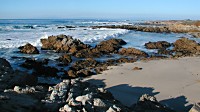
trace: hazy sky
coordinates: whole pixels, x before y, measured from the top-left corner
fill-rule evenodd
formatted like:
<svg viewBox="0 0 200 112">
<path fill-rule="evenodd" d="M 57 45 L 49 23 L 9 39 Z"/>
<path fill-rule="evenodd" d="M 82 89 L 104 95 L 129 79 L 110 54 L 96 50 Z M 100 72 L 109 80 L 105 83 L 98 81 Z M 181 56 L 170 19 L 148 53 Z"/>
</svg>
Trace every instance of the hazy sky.
<svg viewBox="0 0 200 112">
<path fill-rule="evenodd" d="M 11 18 L 68 18 L 111 18 L 144 19 L 196 19 L 200 19 L 200 0 L 0 0 L 0 19 Z"/>
</svg>

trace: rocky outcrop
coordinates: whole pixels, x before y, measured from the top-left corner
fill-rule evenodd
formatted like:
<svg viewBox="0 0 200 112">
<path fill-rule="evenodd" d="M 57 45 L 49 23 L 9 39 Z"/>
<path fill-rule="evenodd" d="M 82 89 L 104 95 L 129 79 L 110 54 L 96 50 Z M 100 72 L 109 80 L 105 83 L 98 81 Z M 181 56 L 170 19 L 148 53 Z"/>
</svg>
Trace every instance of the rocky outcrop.
<svg viewBox="0 0 200 112">
<path fill-rule="evenodd" d="M 126 44 L 126 42 L 124 40 L 120 39 L 108 39 L 110 40 L 103 41 L 98 44 L 95 48 L 96 49 L 102 53 L 117 53 L 117 51 L 121 48 L 123 47 L 121 46 Z"/>
<path fill-rule="evenodd" d="M 63 35 L 60 35 L 56 36 L 49 36 L 48 39 L 41 39 L 42 47 L 43 50 L 55 50 L 57 52 L 67 52 L 74 53 L 80 50 L 85 49 L 90 47 L 90 46 L 85 44 L 79 40 L 78 39 L 74 39 L 70 36 Z"/>
<path fill-rule="evenodd" d="M 145 43 L 145 47 L 148 49 L 165 49 L 171 46 L 172 45 L 168 42 L 164 41 L 160 41 L 156 42 L 151 42 Z"/>
<path fill-rule="evenodd" d="M 155 97 L 153 96 L 147 95 L 149 94 L 145 94 L 143 95 L 139 98 L 139 101 L 135 104 L 132 105 L 131 108 L 133 110 L 136 112 L 176 112 L 166 107 L 159 103 Z"/>
<path fill-rule="evenodd" d="M 65 80 L 57 85 L 50 89 L 49 93 L 46 98 L 45 100 L 42 100 L 44 104 L 45 103 L 47 109 L 54 111 L 66 112 L 75 111 L 100 112 L 110 110 L 108 111 L 114 110 L 114 112 L 125 111 L 125 112 L 130 110 L 114 99 L 114 98 L 111 93 L 102 88 L 99 88 L 86 82 L 83 82 L 78 79 L 74 79 L 72 80 Z"/>
<path fill-rule="evenodd" d="M 45 91 L 44 87 L 40 86 L 37 86 L 33 87 L 22 85 L 24 86 L 16 86 L 11 89 L 6 89 L 2 92 L 0 92 L 1 96 L 5 100 L 0 99 L 0 105 L 1 111 L 5 112 L 9 112 L 16 111 L 16 110 L 22 112 L 29 112 L 42 111 L 46 111 L 43 107 L 43 106 L 40 100 L 41 98 L 45 97 L 46 92 Z"/>
<path fill-rule="evenodd" d="M 8 61 L 4 59 L 0 58 L 0 81 L 1 85 L 0 86 L 0 90 L 2 89 L 14 87 L 16 85 L 20 86 L 25 85 L 36 85 L 37 83 L 37 77 L 33 76 L 23 72 L 13 70 L 13 69 Z"/>
<path fill-rule="evenodd" d="M 109 26 L 94 26 L 91 28 L 105 28 L 120 29 L 125 29 L 139 31 L 148 32 L 163 33 L 170 33 L 170 31 L 168 27 L 163 26 L 159 26 L 155 27 L 147 26 L 133 25 L 111 25 Z"/>
<path fill-rule="evenodd" d="M 177 33 L 190 33 L 188 34 L 193 33 L 200 32 L 199 21 L 189 21 L 185 20 L 187 21 L 150 21 L 145 23 L 141 23 L 133 25 L 114 25 L 98 26 L 92 26 L 92 28 L 104 28 L 121 29 L 125 29 L 139 31 L 146 32 L 163 33 L 168 33 L 172 32 Z"/>
<path fill-rule="evenodd" d="M 119 52 L 119 54 L 124 55 L 130 56 L 143 57 L 147 57 L 148 55 L 148 54 L 144 52 L 134 48 L 122 48 Z"/>
<path fill-rule="evenodd" d="M 19 47 L 21 53 L 30 54 L 39 54 L 39 50 L 35 47 L 29 43 L 28 43 L 24 46 Z"/>
<path fill-rule="evenodd" d="M 174 42 L 174 49 L 173 49 L 176 54 L 176 56 L 184 56 L 199 55 L 200 53 L 200 46 L 197 42 L 193 40 L 189 40 L 188 38 L 181 38 Z"/>
<path fill-rule="evenodd" d="M 110 40 L 103 41 L 96 45 L 95 48 L 85 49 L 79 51 L 74 54 L 75 57 L 82 58 L 90 58 L 99 57 L 103 55 L 113 53 L 117 53 L 120 48 L 122 48 L 122 45 L 125 45 L 126 43 L 124 40 L 120 39 L 108 39 Z"/>
<path fill-rule="evenodd" d="M 90 46 L 86 44 L 85 44 L 79 40 L 75 39 L 74 39 L 70 36 L 63 35 L 59 35 L 57 36 L 49 36 L 48 39 L 41 39 L 42 47 L 43 50 L 54 50 L 57 52 L 63 52 L 70 53 L 74 56 L 78 58 L 88 58 L 99 57 L 104 54 L 117 53 L 117 51 L 121 48 L 123 47 L 121 46 L 126 44 L 126 42 L 121 39 L 112 39 L 100 42 L 95 48 L 90 48 Z"/>
</svg>

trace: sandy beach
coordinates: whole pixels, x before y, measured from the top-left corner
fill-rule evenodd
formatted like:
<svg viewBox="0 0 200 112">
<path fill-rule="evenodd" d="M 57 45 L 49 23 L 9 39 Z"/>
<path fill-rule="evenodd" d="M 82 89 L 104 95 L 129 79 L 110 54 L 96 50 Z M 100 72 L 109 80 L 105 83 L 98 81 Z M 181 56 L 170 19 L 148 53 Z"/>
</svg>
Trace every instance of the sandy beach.
<svg viewBox="0 0 200 112">
<path fill-rule="evenodd" d="M 113 66 L 109 67 L 109 70 L 105 71 L 101 74 L 93 76 L 87 79 L 90 82 L 99 86 L 103 86 L 113 94 L 115 98 L 119 100 L 122 103 L 127 106 L 134 104 L 141 95 L 146 93 L 151 95 L 155 95 L 158 101 L 171 107 L 178 111 L 187 111 L 191 108 L 191 104 L 198 102 L 200 97 L 199 95 L 200 91 L 200 68 L 199 70 L 200 62 L 200 57 L 184 57 L 186 58 L 174 59 L 160 60 L 146 61 L 148 62 L 141 61 L 133 63 L 123 64 L 119 66 Z M 143 70 L 133 70 L 134 67 L 139 67 Z"/>
</svg>

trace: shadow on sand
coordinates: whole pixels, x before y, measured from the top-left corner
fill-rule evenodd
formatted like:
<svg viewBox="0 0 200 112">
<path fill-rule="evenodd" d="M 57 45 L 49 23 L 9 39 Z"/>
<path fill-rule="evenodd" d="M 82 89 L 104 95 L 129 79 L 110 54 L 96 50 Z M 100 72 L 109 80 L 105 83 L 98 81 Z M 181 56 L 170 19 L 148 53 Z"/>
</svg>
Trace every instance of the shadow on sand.
<svg viewBox="0 0 200 112">
<path fill-rule="evenodd" d="M 130 107 L 132 104 L 137 103 L 138 99 L 144 94 L 155 95 L 159 94 L 161 92 L 154 92 L 154 88 L 148 87 L 137 87 L 131 86 L 127 84 L 121 84 L 111 87 L 105 89 L 109 90 L 113 95 L 113 96 L 123 104 L 126 106 Z M 188 110 L 193 106 L 191 105 L 187 105 L 188 102 L 186 97 L 184 96 L 179 96 L 179 97 L 167 99 L 159 102 L 177 111 L 178 112 L 188 112 Z M 99 87 L 106 87 L 106 85 L 104 81 L 106 79 L 99 80 L 95 79 L 91 79 L 87 81 L 98 86 Z"/>
<path fill-rule="evenodd" d="M 188 112 L 192 107 L 192 105 L 187 105 L 188 102 L 186 97 L 184 96 L 178 96 L 180 97 L 172 98 L 160 101 L 160 103 L 161 103 L 169 107 L 170 107 L 178 112 Z"/>
</svg>

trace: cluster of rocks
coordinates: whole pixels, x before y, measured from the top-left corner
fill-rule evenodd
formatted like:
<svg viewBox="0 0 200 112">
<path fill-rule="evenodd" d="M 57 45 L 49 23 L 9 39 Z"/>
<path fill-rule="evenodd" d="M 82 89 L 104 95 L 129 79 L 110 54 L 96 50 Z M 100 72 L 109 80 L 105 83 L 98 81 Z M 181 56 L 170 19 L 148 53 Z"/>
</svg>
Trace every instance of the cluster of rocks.
<svg viewBox="0 0 200 112">
<path fill-rule="evenodd" d="M 63 72 L 63 74 L 62 78 L 70 78 L 85 77 L 96 74 L 100 73 L 105 70 L 107 70 L 107 67 L 113 65 L 120 63 L 134 62 L 139 58 L 146 58 L 150 56 L 146 53 L 137 49 L 133 48 L 122 48 L 122 45 L 125 45 L 126 43 L 124 40 L 120 39 L 111 39 L 103 41 L 98 44 L 94 47 L 93 48 L 77 39 L 74 39 L 70 36 L 63 35 L 59 35 L 57 36 L 49 36 L 48 39 L 41 39 L 42 45 L 42 49 L 49 50 L 54 50 L 57 52 L 62 52 L 67 53 L 63 55 L 57 60 L 61 63 L 60 66 L 66 66 L 70 65 L 69 69 L 60 71 L 55 67 L 47 66 L 48 62 L 48 60 L 37 61 L 33 59 L 26 59 L 24 63 L 21 65 L 22 67 L 30 70 L 34 70 L 32 74 L 35 76 L 56 77 L 58 72 Z M 177 40 L 177 41 L 173 43 L 169 43 L 165 41 L 152 42 L 144 43 L 146 44 L 144 46 L 148 49 L 156 49 L 158 50 L 158 54 L 165 55 L 180 57 L 181 56 L 188 56 L 197 55 L 200 53 L 199 50 L 199 44 L 192 40 L 186 39 L 187 38 L 182 38 Z M 109 55 L 113 53 L 116 54 L 119 54 L 123 56 L 130 56 L 125 58 L 115 59 L 111 59 L 104 62 L 100 62 L 93 59 L 104 55 Z M 20 46 L 20 51 L 24 53 L 31 53 L 28 51 L 34 51 L 35 47 L 29 44 L 26 45 L 21 47 Z M 77 62 L 73 62 L 72 57 L 73 56 L 79 58 L 84 58 L 86 59 L 75 61 Z M 172 50 L 167 48 L 172 47 L 170 46 L 175 46 Z"/>
<path fill-rule="evenodd" d="M 129 56 L 143 57 L 148 57 L 148 54 L 144 52 L 134 48 L 122 48 L 119 52 L 119 54 Z"/>
<path fill-rule="evenodd" d="M 74 39 L 70 36 L 63 35 L 60 35 L 56 36 L 49 36 L 48 39 L 41 39 L 42 47 L 41 49 L 44 50 L 53 50 L 59 53 L 68 53 L 72 56 L 74 56 L 78 58 L 94 58 L 99 57 L 105 55 L 109 55 L 113 53 L 118 54 L 130 56 L 138 56 L 147 57 L 148 55 L 146 53 L 134 48 L 127 48 L 119 49 L 123 47 L 121 46 L 127 44 L 124 40 L 120 39 L 111 39 L 103 41 L 98 44 L 94 47 L 93 48 L 89 45 L 85 44 L 79 40 L 78 39 Z M 20 52 L 28 54 L 38 54 L 39 52 L 39 50 L 35 47 L 28 43 L 24 46 L 19 47 L 20 51 Z M 69 58 L 69 56 L 65 55 L 58 60 L 63 61 L 67 64 L 71 62 L 71 59 L 63 60 L 64 59 Z"/>
<path fill-rule="evenodd" d="M 14 87 L 16 85 L 20 85 L 18 86 L 25 85 L 36 85 L 37 83 L 37 77 L 30 75 L 27 73 L 21 72 L 17 70 L 13 70 L 13 69 L 8 61 L 2 58 L 0 58 L 0 84 L 1 82 L 0 87 L 0 92 L 3 89 L 11 87 Z"/>
<path fill-rule="evenodd" d="M 158 53 L 160 54 L 164 54 L 173 56 L 177 57 L 190 56 L 196 56 L 200 54 L 200 47 L 199 43 L 196 42 L 196 41 L 188 39 L 188 38 L 183 37 L 177 40 L 173 43 L 169 43 L 165 41 L 151 42 L 145 43 L 145 47 L 148 49 L 158 49 Z M 172 46 L 173 46 L 173 49 L 167 49 Z"/>
<path fill-rule="evenodd" d="M 49 87 L 49 93 L 46 98 L 46 99 L 42 100 L 49 112 L 50 111 L 54 111 L 58 110 L 61 112 L 84 111 L 82 112 L 142 112 L 146 111 L 157 112 L 174 112 L 174 111 L 162 105 L 157 101 L 155 97 L 147 95 L 146 94 L 142 96 L 141 97 L 137 103 L 131 106 L 131 108 L 122 105 L 119 101 L 115 100 L 111 93 L 109 92 L 103 88 L 99 88 L 86 82 L 83 82 L 78 79 L 74 79 L 72 80 L 64 80 L 60 83 L 53 87 Z"/>
<path fill-rule="evenodd" d="M 166 41 L 159 41 L 157 42 L 151 42 L 145 43 L 145 45 L 144 46 L 148 49 L 157 49 L 158 50 L 158 54 L 163 55 L 172 55 L 172 50 L 171 52 L 168 48 L 172 46 L 172 44 Z"/>
<path fill-rule="evenodd" d="M 108 66 L 116 65 L 120 63 L 127 63 L 134 62 L 137 60 L 133 58 L 127 58 L 111 59 L 104 62 L 102 62 L 95 60 L 92 58 L 88 58 L 84 60 L 80 60 L 72 64 L 72 65 L 69 69 L 69 70 L 64 74 L 68 76 L 68 78 L 69 78 L 86 77 L 92 75 L 99 74 L 103 71 L 107 70 Z"/>
<path fill-rule="evenodd" d="M 44 93 L 42 92 L 35 92 L 41 87 L 37 86 L 37 88 L 30 87 L 28 86 L 34 86 L 36 87 L 37 83 L 37 77 L 35 77 L 26 73 L 14 70 L 13 69 L 8 61 L 4 59 L 0 58 L 0 105 L 1 111 L 6 112 L 16 111 L 24 112 L 28 111 L 32 112 L 41 110 L 40 99 Z"/>
<path fill-rule="evenodd" d="M 90 47 L 90 46 L 85 44 L 79 40 L 78 39 L 74 39 L 70 36 L 63 35 L 60 35 L 56 36 L 49 36 L 48 39 L 41 39 L 42 47 L 41 49 L 44 50 L 55 50 L 57 52 L 67 52 L 74 53 L 78 51 L 79 50 L 85 49 Z"/>
<path fill-rule="evenodd" d="M 182 38 L 174 42 L 174 47 L 173 49 L 176 54 L 176 56 L 188 56 L 199 55 L 200 53 L 200 46 L 198 42 L 197 44 L 197 42 L 193 40 L 189 40 L 188 38 Z"/>
<path fill-rule="evenodd" d="M 42 100 L 45 104 L 46 108 L 50 110 L 47 111 L 53 111 L 68 112 L 78 111 L 89 112 L 107 112 L 105 111 L 112 112 L 112 111 L 115 112 L 123 111 L 127 112 L 128 110 L 128 108 L 124 106 L 114 99 L 114 98 L 111 93 L 102 88 L 97 88 L 97 87 L 86 82 L 83 82 L 78 79 L 74 79 L 72 80 L 62 80 L 64 81 L 60 83 L 55 86 L 50 88 L 49 90 L 49 94 L 47 95 L 46 99 Z"/>
<path fill-rule="evenodd" d="M 105 54 L 113 53 L 117 53 L 117 52 L 122 46 L 126 44 L 126 42 L 121 39 L 112 39 L 105 41 L 100 42 L 96 47 L 92 48 L 88 45 L 83 43 L 79 40 L 78 39 L 74 39 L 70 36 L 63 35 L 59 35 L 57 36 L 49 36 L 48 39 L 41 39 L 42 47 L 43 50 L 54 50 L 57 52 L 61 52 L 70 53 L 74 56 L 78 58 L 86 58 L 95 57 L 99 57 Z"/>
</svg>

